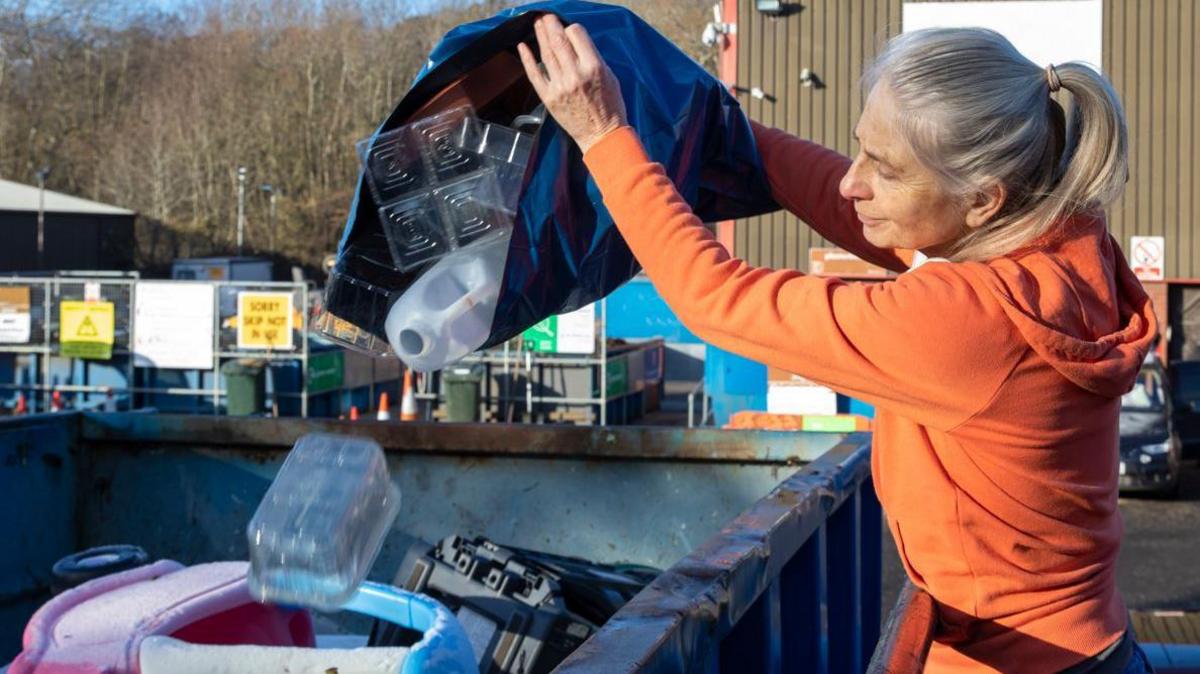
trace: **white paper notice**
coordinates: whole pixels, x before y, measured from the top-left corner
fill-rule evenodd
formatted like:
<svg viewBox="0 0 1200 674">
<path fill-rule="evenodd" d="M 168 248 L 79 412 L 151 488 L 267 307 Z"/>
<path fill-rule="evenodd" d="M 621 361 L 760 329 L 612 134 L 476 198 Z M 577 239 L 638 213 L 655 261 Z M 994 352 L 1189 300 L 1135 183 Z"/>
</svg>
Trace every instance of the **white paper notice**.
<svg viewBox="0 0 1200 674">
<path fill-rule="evenodd" d="M 557 352 L 564 354 L 594 354 L 596 346 L 596 327 L 595 304 L 590 304 L 575 311 L 557 317 Z"/>
<path fill-rule="evenodd" d="M 138 366 L 177 369 L 209 369 L 213 368 L 214 286 L 206 283 L 158 282 L 139 282 L 136 287 L 134 351 Z"/>
<path fill-rule="evenodd" d="M 0 343 L 11 344 L 27 344 L 31 338 L 31 292 L 28 286 L 5 286 L 0 288 Z"/>
<path fill-rule="evenodd" d="M 0 313 L 0 343 L 13 344 L 25 344 L 29 342 L 31 337 L 31 315 L 27 313 Z"/>
</svg>

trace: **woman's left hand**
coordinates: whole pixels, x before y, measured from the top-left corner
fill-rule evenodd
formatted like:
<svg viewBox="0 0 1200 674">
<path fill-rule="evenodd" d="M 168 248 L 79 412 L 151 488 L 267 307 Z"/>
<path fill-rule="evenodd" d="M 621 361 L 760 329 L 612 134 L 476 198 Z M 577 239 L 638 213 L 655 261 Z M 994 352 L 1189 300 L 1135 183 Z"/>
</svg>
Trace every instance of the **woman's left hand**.
<svg viewBox="0 0 1200 674">
<path fill-rule="evenodd" d="M 574 139 L 584 153 L 604 135 L 626 123 L 625 107 L 617 80 L 598 53 L 587 32 L 579 23 L 564 28 L 556 15 L 546 14 L 535 20 L 535 32 L 544 69 L 535 60 L 531 49 L 524 43 L 518 44 L 518 52 L 532 86 L 560 127 Z"/>
</svg>

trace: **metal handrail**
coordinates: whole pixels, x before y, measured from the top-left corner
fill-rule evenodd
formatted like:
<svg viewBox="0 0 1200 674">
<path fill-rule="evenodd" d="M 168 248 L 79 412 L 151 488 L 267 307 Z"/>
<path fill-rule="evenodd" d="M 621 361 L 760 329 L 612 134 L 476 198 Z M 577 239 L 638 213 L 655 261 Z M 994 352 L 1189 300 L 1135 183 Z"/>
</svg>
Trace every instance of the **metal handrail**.
<svg viewBox="0 0 1200 674">
<path fill-rule="evenodd" d="M 644 589 L 554 671 L 563 674 L 702 672 L 862 672 L 877 642 L 881 613 L 881 511 L 870 480 L 870 443 L 868 434 L 854 434 L 791 477 Z"/>
</svg>

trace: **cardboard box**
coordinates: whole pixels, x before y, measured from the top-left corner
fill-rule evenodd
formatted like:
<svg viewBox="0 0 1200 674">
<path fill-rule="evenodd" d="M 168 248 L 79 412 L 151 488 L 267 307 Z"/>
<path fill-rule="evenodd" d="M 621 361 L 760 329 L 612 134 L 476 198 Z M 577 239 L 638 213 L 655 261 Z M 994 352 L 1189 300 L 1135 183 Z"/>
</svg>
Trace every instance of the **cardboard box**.
<svg viewBox="0 0 1200 674">
<path fill-rule="evenodd" d="M 883 267 L 862 260 L 848 251 L 834 247 L 811 247 L 809 251 L 809 273 L 813 275 L 860 278 L 885 278 L 895 275 Z"/>
</svg>

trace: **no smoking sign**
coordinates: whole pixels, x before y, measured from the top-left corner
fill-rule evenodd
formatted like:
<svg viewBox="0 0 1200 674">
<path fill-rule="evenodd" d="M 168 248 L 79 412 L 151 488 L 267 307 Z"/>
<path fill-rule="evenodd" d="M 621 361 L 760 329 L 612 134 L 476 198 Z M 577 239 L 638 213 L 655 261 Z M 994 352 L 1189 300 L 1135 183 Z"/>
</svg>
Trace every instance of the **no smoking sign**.
<svg viewBox="0 0 1200 674">
<path fill-rule="evenodd" d="M 1164 270 L 1165 244 L 1164 237 L 1158 236 L 1132 236 L 1129 250 L 1130 264 L 1137 277 L 1145 281 L 1162 281 L 1165 277 Z"/>
</svg>

